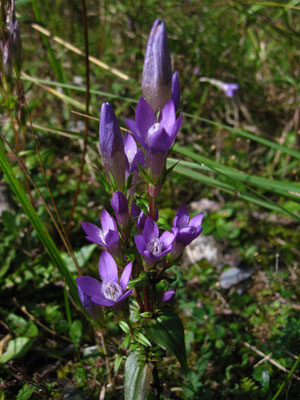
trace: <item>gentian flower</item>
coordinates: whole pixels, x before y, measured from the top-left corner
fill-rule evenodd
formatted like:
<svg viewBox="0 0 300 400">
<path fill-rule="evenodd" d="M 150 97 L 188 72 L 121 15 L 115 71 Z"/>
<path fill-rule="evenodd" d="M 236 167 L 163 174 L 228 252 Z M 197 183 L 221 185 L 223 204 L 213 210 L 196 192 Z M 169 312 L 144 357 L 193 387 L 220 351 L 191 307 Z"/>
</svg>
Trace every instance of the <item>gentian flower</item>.
<svg viewBox="0 0 300 400">
<path fill-rule="evenodd" d="M 182 120 L 182 116 L 181 114 L 177 120 L 173 101 L 169 100 L 162 109 L 160 122 L 157 122 L 156 117 L 150 105 L 141 97 L 138 103 L 135 115 L 135 121 L 131 120 L 126 120 L 127 125 L 137 140 L 146 151 L 146 166 L 150 168 L 150 172 L 155 182 L 153 183 L 158 183 L 159 179 L 164 171 L 166 164 L 167 153 L 173 143 L 176 136 L 180 128 Z"/>
<path fill-rule="evenodd" d="M 81 225 L 86 234 L 87 234 L 86 239 L 101 246 L 103 248 L 110 252 L 114 257 L 120 257 L 119 240 L 119 235 L 117 230 L 117 226 L 116 222 L 112 216 L 104 209 L 103 209 L 100 216 L 101 228 L 100 228 L 94 224 L 87 222 L 82 222 Z"/>
<path fill-rule="evenodd" d="M 173 221 L 173 226 L 172 230 L 176 229 L 177 232 L 173 247 L 171 254 L 171 259 L 174 260 L 178 258 L 182 253 L 185 247 L 193 241 L 193 240 L 199 236 L 203 229 L 201 225 L 204 214 L 205 213 L 201 213 L 189 220 L 189 214 L 188 209 L 186 205 L 182 205 L 179 209 Z"/>
<path fill-rule="evenodd" d="M 239 85 L 235 83 L 223 83 L 221 87 L 221 88 L 224 92 L 227 97 L 232 98 L 237 90 L 239 89 Z"/>
<path fill-rule="evenodd" d="M 128 188 L 127 195 L 130 200 L 133 198 L 135 192 L 137 181 L 139 171 L 138 168 L 138 164 L 145 167 L 145 156 L 143 150 L 140 148 L 138 151 L 135 140 L 128 131 L 124 136 L 124 148 L 126 160 L 126 170 L 125 175 L 127 179 L 130 174 L 133 174 L 131 182 L 131 186 Z"/>
<path fill-rule="evenodd" d="M 99 264 L 99 273 L 102 283 L 92 277 L 86 276 L 82 276 L 76 279 L 77 284 L 82 293 L 94 304 L 101 306 L 115 306 L 127 298 L 133 290 L 126 291 L 132 270 L 132 262 L 129 262 L 122 273 L 120 280 L 118 278 L 118 268 L 112 256 L 107 251 L 103 251 L 100 257 Z"/>
<path fill-rule="evenodd" d="M 135 243 L 137 248 L 139 252 L 144 258 L 146 265 L 149 266 L 153 265 L 158 262 L 161 258 L 171 251 L 173 247 L 173 243 L 177 232 L 177 228 L 173 228 L 172 232 L 165 231 L 159 238 L 159 230 L 156 224 L 151 217 L 147 217 L 143 231 L 143 234 L 135 236 Z"/>
<path fill-rule="evenodd" d="M 162 298 L 162 302 L 167 302 L 171 300 L 175 294 L 175 290 L 173 289 L 172 289 L 165 291 L 163 294 Z"/>
<path fill-rule="evenodd" d="M 226 83 L 216 79 L 203 77 L 199 79 L 202 82 L 208 82 L 212 84 L 220 89 L 224 91 L 225 95 L 229 98 L 232 98 L 237 90 L 239 89 L 239 85 L 236 83 Z"/>
<path fill-rule="evenodd" d="M 142 234 L 145 224 L 147 218 L 146 214 L 142 211 L 140 209 L 133 201 L 132 206 L 132 218 L 137 218 L 136 223 L 135 221 L 139 233 Z"/>
<path fill-rule="evenodd" d="M 110 103 L 103 103 L 101 108 L 100 119 L 99 139 L 100 151 L 107 176 L 110 181 L 110 173 L 115 181 L 118 190 L 123 190 L 125 183 L 125 157 L 123 137 L 116 117 Z"/>
<path fill-rule="evenodd" d="M 124 229 L 128 226 L 130 218 L 129 214 L 128 201 L 124 195 L 119 191 L 118 191 L 114 193 L 114 194 L 111 201 L 111 205 L 115 213 L 116 218 L 119 225 Z"/>
<path fill-rule="evenodd" d="M 165 23 L 157 18 L 152 27 L 147 44 L 142 77 L 142 88 L 143 96 L 148 103 L 152 108 L 154 112 L 165 105 L 171 96 L 172 74 L 171 60 L 168 45 Z"/>
</svg>

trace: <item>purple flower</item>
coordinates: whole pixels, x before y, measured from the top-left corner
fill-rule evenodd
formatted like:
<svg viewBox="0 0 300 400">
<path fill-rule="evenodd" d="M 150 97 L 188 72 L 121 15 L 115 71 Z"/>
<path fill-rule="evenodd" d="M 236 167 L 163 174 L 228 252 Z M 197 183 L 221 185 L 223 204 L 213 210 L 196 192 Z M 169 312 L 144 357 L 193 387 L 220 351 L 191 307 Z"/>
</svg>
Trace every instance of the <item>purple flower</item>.
<svg viewBox="0 0 300 400">
<path fill-rule="evenodd" d="M 124 229 L 128 226 L 130 218 L 129 214 L 128 201 L 124 195 L 119 191 L 118 191 L 114 193 L 114 194 L 111 201 L 111 205 L 115 213 L 116 218 L 119 225 Z"/>
<path fill-rule="evenodd" d="M 142 79 L 142 86 L 143 96 L 155 112 L 160 108 L 164 106 L 171 97 L 172 73 L 171 60 L 168 45 L 165 23 L 157 18 L 152 27 L 147 44 L 144 65 Z"/>
<path fill-rule="evenodd" d="M 165 231 L 159 238 L 159 230 L 156 224 L 151 217 L 147 217 L 143 231 L 143 234 L 135 236 L 135 243 L 137 248 L 139 252 L 144 258 L 146 265 L 150 266 L 156 263 L 164 256 L 171 251 L 173 247 L 173 244 L 177 231 L 175 227 L 172 232 Z"/>
<path fill-rule="evenodd" d="M 123 190 L 125 183 L 125 157 L 123 137 L 116 117 L 110 103 L 103 103 L 101 108 L 100 119 L 99 139 L 100 147 L 100 151 L 107 176 L 111 180 L 110 173 L 115 181 L 118 190 Z"/>
<path fill-rule="evenodd" d="M 208 82 L 220 89 L 224 91 L 225 95 L 230 98 L 232 98 L 237 90 L 239 89 L 239 85 L 235 83 L 226 83 L 219 80 L 212 78 L 202 77 L 198 80 L 200 80 L 200 82 Z"/>
<path fill-rule="evenodd" d="M 119 234 L 118 234 L 116 222 L 112 216 L 103 208 L 100 219 L 101 224 L 101 228 L 100 228 L 94 224 L 87 222 L 82 222 L 81 225 L 86 234 L 86 239 L 101 246 L 115 256 L 120 258 L 119 239 Z"/>
<path fill-rule="evenodd" d="M 129 132 L 126 132 L 124 139 L 124 147 L 126 159 L 126 180 L 130 174 L 133 174 L 131 182 L 131 185 L 128 189 L 127 195 L 129 199 L 132 199 L 134 195 L 136 187 L 139 170 L 138 169 L 138 164 L 145 167 L 145 156 L 143 150 L 140 148 L 138 151 L 135 140 Z"/>
<path fill-rule="evenodd" d="M 162 302 L 167 302 L 171 300 L 175 294 L 175 290 L 171 289 L 166 291 L 163 293 L 162 299 Z"/>
<path fill-rule="evenodd" d="M 122 273 L 120 280 L 118 278 L 118 268 L 112 256 L 107 251 L 103 251 L 100 257 L 99 264 L 99 274 L 103 283 L 91 277 L 87 276 L 83 276 L 76 279 L 77 284 L 83 295 L 90 299 L 91 303 L 101 306 L 114 306 L 121 302 L 129 296 L 133 289 L 126 292 L 126 290 L 132 271 L 132 262 L 129 262 Z"/>
<path fill-rule="evenodd" d="M 205 213 L 201 213 L 189 220 L 189 214 L 188 209 L 186 205 L 182 205 L 179 209 L 173 221 L 173 226 L 172 230 L 175 229 L 177 230 L 177 234 L 175 239 L 171 256 L 173 260 L 177 259 L 182 253 L 185 247 L 192 242 L 195 238 L 199 236 L 203 229 L 201 225 L 204 214 Z"/>
<path fill-rule="evenodd" d="M 178 109 L 180 100 L 180 89 L 179 82 L 178 73 L 176 70 L 172 78 L 172 93 L 171 97 L 173 101 L 175 108 L 175 112 Z"/>
<path fill-rule="evenodd" d="M 150 168 L 150 173 L 157 182 L 165 169 L 167 155 L 168 151 L 173 143 L 176 136 L 180 128 L 182 120 L 182 116 L 181 114 L 177 120 L 176 117 L 175 107 L 172 100 L 169 100 L 162 109 L 160 122 L 157 122 L 156 117 L 150 105 L 141 97 L 138 103 L 135 115 L 135 121 L 131 120 L 126 120 L 127 125 L 137 140 L 146 151 L 146 166 Z"/>
<path fill-rule="evenodd" d="M 232 98 L 237 90 L 239 89 L 239 85 L 235 83 L 224 83 L 222 82 L 221 88 L 225 93 L 226 96 L 230 98 Z"/>
<path fill-rule="evenodd" d="M 139 233 L 142 234 L 145 224 L 147 218 L 146 214 L 142 211 L 140 209 L 133 201 L 132 206 L 132 216 L 133 218 L 137 218 L 136 223 L 135 221 Z"/>
</svg>

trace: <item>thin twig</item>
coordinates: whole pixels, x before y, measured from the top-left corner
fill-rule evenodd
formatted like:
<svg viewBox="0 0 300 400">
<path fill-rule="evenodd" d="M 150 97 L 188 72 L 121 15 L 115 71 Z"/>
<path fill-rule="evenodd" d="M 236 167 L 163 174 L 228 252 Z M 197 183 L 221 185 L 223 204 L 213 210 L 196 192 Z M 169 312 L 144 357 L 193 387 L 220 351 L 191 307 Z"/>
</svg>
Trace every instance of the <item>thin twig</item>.
<svg viewBox="0 0 300 400">
<path fill-rule="evenodd" d="M 58 334 L 54 331 L 49 328 L 43 324 L 32 315 L 28 312 L 25 306 L 21 306 L 20 308 L 23 313 L 30 319 L 38 325 L 43 329 L 54 336 L 55 336 L 59 337 L 71 343 L 74 343 L 68 337 L 61 335 Z"/>
<path fill-rule="evenodd" d="M 84 31 L 85 55 L 86 89 L 86 98 L 85 111 L 88 116 L 89 113 L 90 91 L 90 79 L 89 56 L 88 31 L 87 23 L 86 6 L 85 0 L 81 0 L 82 10 L 82 20 Z M 85 116 L 85 126 L 84 139 L 80 169 L 76 190 L 71 211 L 67 229 L 69 234 L 72 224 L 73 217 L 75 210 L 76 206 L 83 174 L 87 144 L 88 137 L 89 123 L 89 119 Z"/>
<path fill-rule="evenodd" d="M 266 358 L 267 356 L 266 354 L 259 350 L 254 346 L 253 346 L 246 342 L 243 342 L 244 346 L 248 348 L 260 356 Z M 270 358 L 266 361 L 268 361 L 279 369 L 287 373 L 290 373 L 290 371 L 286 368 L 271 358 Z M 292 375 L 294 378 L 300 381 L 300 377 L 296 376 L 297 375 Z"/>
<path fill-rule="evenodd" d="M 111 386 L 112 384 L 112 380 L 110 368 L 109 361 L 109 359 L 105 342 L 104 336 L 101 330 L 98 330 L 97 333 L 100 338 L 101 342 L 101 344 L 105 358 L 105 362 L 107 371 L 108 381 L 108 385 Z"/>
</svg>

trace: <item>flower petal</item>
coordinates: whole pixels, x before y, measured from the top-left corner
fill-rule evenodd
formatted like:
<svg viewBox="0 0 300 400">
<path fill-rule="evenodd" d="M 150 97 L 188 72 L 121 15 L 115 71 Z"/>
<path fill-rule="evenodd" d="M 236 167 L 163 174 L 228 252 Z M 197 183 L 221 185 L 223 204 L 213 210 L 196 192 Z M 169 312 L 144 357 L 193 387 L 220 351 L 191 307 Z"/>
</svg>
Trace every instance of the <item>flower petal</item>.
<svg viewBox="0 0 300 400">
<path fill-rule="evenodd" d="M 164 127 L 160 126 L 151 136 L 149 139 L 149 144 L 150 150 L 152 153 L 156 152 L 160 152 L 164 153 L 168 151 L 169 150 L 171 146 L 173 141 L 170 137 L 168 133 L 164 128 Z"/>
<path fill-rule="evenodd" d="M 187 206 L 184 204 L 179 208 L 173 221 L 173 226 L 178 228 L 180 229 L 185 227 L 188 226 L 189 220 L 189 212 Z"/>
<path fill-rule="evenodd" d="M 155 124 L 156 120 L 155 115 L 153 111 L 151 106 L 145 101 L 143 97 L 140 97 L 136 110 L 135 117 L 136 125 L 140 133 L 145 137 L 145 136 L 152 125 Z"/>
<path fill-rule="evenodd" d="M 174 103 L 171 98 L 164 106 L 162 109 L 161 114 L 161 126 L 165 128 L 168 133 L 172 128 L 173 124 L 175 123 L 176 119 L 175 108 Z"/>
<path fill-rule="evenodd" d="M 126 290 L 128 283 L 129 282 L 132 271 L 132 261 L 128 263 L 123 272 L 120 279 L 119 284 L 124 292 Z"/>
<path fill-rule="evenodd" d="M 142 235 L 138 235 L 134 237 L 135 244 L 140 254 L 143 255 L 146 248 L 146 244 L 144 239 Z"/>
<path fill-rule="evenodd" d="M 180 100 L 180 89 L 178 76 L 178 72 L 176 70 L 172 77 L 172 99 L 174 103 L 175 109 L 176 110 L 178 109 Z"/>
<path fill-rule="evenodd" d="M 139 142 L 141 146 L 145 147 L 146 143 L 145 144 L 146 135 L 139 131 L 136 125 L 136 122 L 132 120 L 128 119 L 126 119 L 126 123 L 128 128 L 132 133 L 137 141 Z"/>
<path fill-rule="evenodd" d="M 133 289 L 130 289 L 130 290 L 123 294 L 117 301 L 117 303 L 121 302 L 125 299 L 132 293 Z"/>
<path fill-rule="evenodd" d="M 119 242 L 119 235 L 117 231 L 109 230 L 108 231 L 104 233 L 105 247 L 109 248 L 113 246 L 117 243 Z"/>
<path fill-rule="evenodd" d="M 194 226 L 198 227 L 201 226 L 202 221 L 204 214 L 205 213 L 201 213 L 197 215 L 192 218 L 191 219 L 188 225 L 189 226 Z"/>
<path fill-rule="evenodd" d="M 203 228 L 199 227 L 192 226 L 188 226 L 188 227 L 181 229 L 178 233 L 176 239 L 177 241 L 182 243 L 186 246 L 192 242 L 195 238 L 199 236 L 202 231 Z"/>
<path fill-rule="evenodd" d="M 99 227 L 94 224 L 87 222 L 82 222 L 81 225 L 83 229 L 87 235 L 86 238 L 90 241 L 94 243 L 96 243 L 102 246 L 105 245 L 105 244 L 101 238 L 101 231 Z"/>
<path fill-rule="evenodd" d="M 113 257 L 106 251 L 103 251 L 100 257 L 99 262 L 99 273 L 102 280 L 103 281 L 108 281 L 118 283 L 118 269 Z"/>
<path fill-rule="evenodd" d="M 91 299 L 92 303 L 96 304 L 100 306 L 113 306 L 117 303 L 116 302 L 106 299 L 104 296 L 100 295 L 96 296 L 93 296 Z"/>
<path fill-rule="evenodd" d="M 175 238 L 175 234 L 167 231 L 166 231 L 161 235 L 160 239 L 163 243 L 163 247 L 164 249 L 168 247 L 168 246 L 172 244 Z"/>
<path fill-rule="evenodd" d="M 81 276 L 76 279 L 77 284 L 80 289 L 81 289 L 83 293 L 91 297 L 100 293 L 101 293 L 101 283 L 97 280 L 94 278 L 87 276 Z"/>
<path fill-rule="evenodd" d="M 138 170 L 138 164 L 142 165 L 140 166 L 145 166 L 145 155 L 142 149 L 143 148 L 140 148 L 135 155 L 131 165 L 130 173 L 136 170 Z"/>
<path fill-rule="evenodd" d="M 137 152 L 137 146 L 135 141 L 131 134 L 128 132 L 126 132 L 124 136 L 124 148 L 125 154 L 130 165 L 131 165 L 135 156 Z"/>
<path fill-rule="evenodd" d="M 172 142 L 174 141 L 177 134 L 181 126 L 183 116 L 180 113 L 180 115 L 176 121 L 175 122 L 170 129 L 168 133 L 169 133 L 170 138 L 172 141 Z"/>
<path fill-rule="evenodd" d="M 104 208 L 101 213 L 101 218 L 100 216 L 101 224 L 102 228 L 105 230 L 110 230 L 117 231 L 117 227 L 115 219 L 114 219 Z"/>
<path fill-rule="evenodd" d="M 145 225 L 143 231 L 143 237 L 145 241 L 146 245 L 154 236 L 154 238 L 158 238 L 159 234 L 159 230 L 157 226 L 157 225 L 149 215 L 146 220 Z"/>
</svg>

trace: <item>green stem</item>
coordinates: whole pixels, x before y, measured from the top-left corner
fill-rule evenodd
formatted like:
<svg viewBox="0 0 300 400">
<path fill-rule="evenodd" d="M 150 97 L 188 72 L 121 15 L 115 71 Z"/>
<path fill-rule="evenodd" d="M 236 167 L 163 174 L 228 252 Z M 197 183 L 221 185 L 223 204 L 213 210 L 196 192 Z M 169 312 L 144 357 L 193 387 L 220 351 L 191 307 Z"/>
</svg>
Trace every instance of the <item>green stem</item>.
<svg viewBox="0 0 300 400">
<path fill-rule="evenodd" d="M 291 378 L 295 370 L 300 362 L 300 353 L 292 368 L 284 381 L 281 385 L 277 392 L 276 393 L 273 397 L 272 400 L 276 400 L 279 396 L 283 389 Z"/>
</svg>

